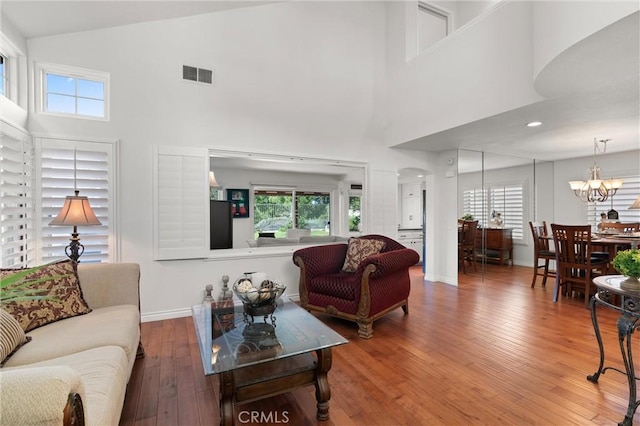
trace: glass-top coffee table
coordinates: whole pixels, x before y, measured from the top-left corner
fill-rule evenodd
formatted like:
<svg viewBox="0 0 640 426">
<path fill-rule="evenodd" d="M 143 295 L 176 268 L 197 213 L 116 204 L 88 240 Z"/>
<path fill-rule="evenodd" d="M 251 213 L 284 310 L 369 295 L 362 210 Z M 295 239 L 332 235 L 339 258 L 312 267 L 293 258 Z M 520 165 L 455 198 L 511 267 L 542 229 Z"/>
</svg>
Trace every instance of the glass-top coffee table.
<svg viewBox="0 0 640 426">
<path fill-rule="evenodd" d="M 220 374 L 220 403 L 221 425 L 233 425 L 235 420 L 233 412 L 235 404 L 253 401 L 287 392 L 299 386 L 314 384 L 316 389 L 317 409 L 317 420 L 327 420 L 329 416 L 330 389 L 327 377 L 332 361 L 331 348 L 349 342 L 305 310 L 283 295 L 274 313 L 266 317 L 252 317 L 244 314 L 244 307 L 240 301 L 211 302 L 193 306 L 192 313 L 205 375 Z"/>
</svg>

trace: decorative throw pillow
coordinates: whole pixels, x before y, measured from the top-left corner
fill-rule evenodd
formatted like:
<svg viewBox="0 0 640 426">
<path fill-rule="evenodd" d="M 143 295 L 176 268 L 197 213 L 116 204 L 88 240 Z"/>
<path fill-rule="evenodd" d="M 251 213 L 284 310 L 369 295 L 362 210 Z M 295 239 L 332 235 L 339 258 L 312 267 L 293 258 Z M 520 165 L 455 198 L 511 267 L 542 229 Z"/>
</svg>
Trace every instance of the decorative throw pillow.
<svg viewBox="0 0 640 426">
<path fill-rule="evenodd" d="M 346 272 L 355 272 L 358 268 L 359 264 L 366 258 L 372 255 L 378 254 L 384 247 L 385 243 L 379 240 L 360 238 L 350 238 L 348 242 L 348 247 L 347 252 L 342 270 Z"/>
<path fill-rule="evenodd" d="M 82 295 L 76 269 L 76 263 L 70 260 L 57 262 L 26 269 L 0 270 L 0 278 L 3 282 L 1 306 L 16 319 L 25 332 L 55 321 L 91 312 Z"/>
<path fill-rule="evenodd" d="M 18 350 L 23 345 L 30 341 L 32 337 L 26 336 L 20 325 L 15 318 L 5 311 L 0 308 L 0 366 L 3 366 L 10 356 Z"/>
</svg>

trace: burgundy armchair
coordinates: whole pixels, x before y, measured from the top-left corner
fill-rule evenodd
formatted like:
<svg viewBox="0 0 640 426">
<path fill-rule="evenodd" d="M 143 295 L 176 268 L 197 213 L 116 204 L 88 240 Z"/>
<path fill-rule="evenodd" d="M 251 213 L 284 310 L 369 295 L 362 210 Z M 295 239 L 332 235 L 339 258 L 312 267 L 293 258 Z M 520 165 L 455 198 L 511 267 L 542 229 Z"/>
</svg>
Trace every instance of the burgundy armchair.
<svg viewBox="0 0 640 426">
<path fill-rule="evenodd" d="M 356 272 L 351 273 L 342 271 L 348 244 L 328 244 L 300 249 L 294 252 L 293 261 L 300 269 L 299 293 L 302 307 L 310 311 L 315 311 L 357 322 L 359 328 L 358 333 L 361 338 L 370 339 L 373 333 L 373 321 L 400 306 L 407 315 L 410 286 L 409 268 L 419 262 L 419 256 L 413 249 L 408 249 L 393 239 L 380 235 L 367 235 L 359 238 L 382 240 L 385 244 L 380 253 L 365 258 L 359 265 Z"/>
</svg>

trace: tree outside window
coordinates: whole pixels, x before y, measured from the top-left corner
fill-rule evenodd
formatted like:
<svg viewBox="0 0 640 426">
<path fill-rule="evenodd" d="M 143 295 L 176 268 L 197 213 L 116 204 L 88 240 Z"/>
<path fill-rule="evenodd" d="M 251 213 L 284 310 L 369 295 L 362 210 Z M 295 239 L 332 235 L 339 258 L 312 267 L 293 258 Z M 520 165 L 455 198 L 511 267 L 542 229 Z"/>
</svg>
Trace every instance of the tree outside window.
<svg viewBox="0 0 640 426">
<path fill-rule="evenodd" d="M 257 190 L 254 193 L 254 237 L 258 237 L 260 233 L 267 232 L 274 233 L 277 238 L 285 238 L 287 229 L 310 229 L 312 235 L 330 235 L 330 196 L 329 192 Z"/>
</svg>

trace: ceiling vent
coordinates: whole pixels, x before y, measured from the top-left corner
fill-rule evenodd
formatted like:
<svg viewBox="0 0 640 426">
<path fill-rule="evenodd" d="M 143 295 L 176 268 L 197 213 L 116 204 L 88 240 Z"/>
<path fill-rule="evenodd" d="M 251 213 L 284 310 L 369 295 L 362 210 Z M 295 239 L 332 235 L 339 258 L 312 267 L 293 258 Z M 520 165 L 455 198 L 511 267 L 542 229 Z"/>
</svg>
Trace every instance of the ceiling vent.
<svg viewBox="0 0 640 426">
<path fill-rule="evenodd" d="M 213 71 L 208 69 L 194 67 L 186 65 L 183 65 L 183 79 L 185 80 L 207 84 L 212 85 L 213 83 Z"/>
</svg>

